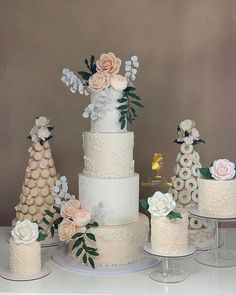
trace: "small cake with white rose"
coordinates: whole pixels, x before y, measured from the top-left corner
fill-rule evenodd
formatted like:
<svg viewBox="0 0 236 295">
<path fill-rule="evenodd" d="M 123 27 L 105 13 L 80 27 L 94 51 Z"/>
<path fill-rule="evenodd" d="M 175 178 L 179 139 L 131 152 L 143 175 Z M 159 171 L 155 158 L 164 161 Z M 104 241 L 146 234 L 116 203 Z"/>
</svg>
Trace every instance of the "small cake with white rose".
<svg viewBox="0 0 236 295">
<path fill-rule="evenodd" d="M 171 194 L 167 193 L 164 194 L 159 191 L 157 191 L 154 195 L 147 200 L 148 204 L 148 210 L 151 214 L 151 245 L 153 250 L 164 255 L 179 255 L 185 252 L 188 248 L 188 212 L 182 209 L 177 211 L 176 208 L 176 204 Z"/>
<path fill-rule="evenodd" d="M 201 213 L 208 214 L 217 217 L 227 217 L 236 215 L 236 176 L 235 178 L 236 171 L 235 164 L 226 159 L 220 159 L 214 161 L 210 167 L 200 168 L 201 177 L 199 179 L 198 177 L 199 196 L 198 208 Z"/>
<path fill-rule="evenodd" d="M 41 271 L 41 248 L 39 240 L 40 236 L 38 229 L 38 225 L 35 223 L 33 223 L 26 219 L 27 220 L 21 221 L 17 221 L 15 226 L 11 233 L 12 236 L 10 240 L 10 272 L 21 277 L 29 277 L 38 273 Z"/>
</svg>

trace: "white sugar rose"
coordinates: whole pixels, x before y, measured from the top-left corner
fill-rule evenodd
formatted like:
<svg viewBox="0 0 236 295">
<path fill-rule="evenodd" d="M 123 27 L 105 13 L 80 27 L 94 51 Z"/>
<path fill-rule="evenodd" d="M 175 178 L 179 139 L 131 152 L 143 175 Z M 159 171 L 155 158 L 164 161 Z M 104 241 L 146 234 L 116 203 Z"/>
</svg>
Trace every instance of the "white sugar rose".
<svg viewBox="0 0 236 295">
<path fill-rule="evenodd" d="M 111 77 L 110 83 L 113 89 L 117 91 L 122 91 L 127 88 L 128 82 L 127 78 L 124 76 L 117 74 Z"/>
<path fill-rule="evenodd" d="M 76 232 L 76 227 L 74 222 L 67 218 L 62 221 L 63 222 L 59 225 L 58 230 L 59 240 L 63 242 L 68 242 L 73 236 Z"/>
<path fill-rule="evenodd" d="M 166 193 L 164 194 L 159 191 L 157 191 L 152 197 L 148 198 L 148 202 L 149 206 L 148 211 L 154 216 L 158 217 L 163 216 L 167 216 L 176 206 L 176 204 L 174 200 L 172 195 L 170 193 Z"/>
<path fill-rule="evenodd" d="M 80 208 L 80 202 L 77 200 L 70 200 L 66 202 L 62 202 L 61 207 L 61 215 L 63 218 L 67 218 L 67 217 L 71 218 L 75 215 L 76 211 Z"/>
<path fill-rule="evenodd" d="M 183 140 L 186 144 L 190 145 L 193 144 L 194 140 L 194 137 L 191 135 L 187 136 L 189 137 L 184 137 Z"/>
<path fill-rule="evenodd" d="M 214 179 L 219 180 L 228 180 L 234 178 L 235 174 L 235 164 L 226 159 L 220 159 L 214 161 L 212 166 L 209 169 L 211 174 Z"/>
<path fill-rule="evenodd" d="M 92 91 L 97 92 L 101 91 L 110 86 L 110 75 L 105 72 L 98 72 L 96 73 L 90 77 L 89 82 L 89 87 Z"/>
<path fill-rule="evenodd" d="M 103 53 L 100 57 L 99 60 L 96 61 L 97 71 L 100 72 L 106 72 L 111 75 L 113 74 L 117 74 L 119 72 L 121 64 L 121 60 L 115 56 L 115 54 L 111 52 L 107 53 Z"/>
<path fill-rule="evenodd" d="M 37 135 L 38 135 L 38 138 L 44 141 L 50 137 L 50 130 L 49 132 L 48 128 L 44 127 L 40 127 L 42 128 L 39 128 Z"/>
<path fill-rule="evenodd" d="M 192 131 L 195 126 L 195 121 L 188 119 L 187 119 L 183 121 L 179 124 L 180 129 L 184 131 L 191 132 L 192 132 Z"/>
<path fill-rule="evenodd" d="M 17 244 L 29 244 L 37 240 L 37 239 L 39 235 L 38 229 L 38 225 L 35 223 L 33 223 L 28 220 L 23 220 L 25 221 L 17 221 L 17 222 L 14 228 L 11 233 L 14 240 Z"/>
<path fill-rule="evenodd" d="M 75 213 L 72 218 L 74 222 L 77 227 L 83 227 L 87 225 L 91 220 L 91 216 L 89 212 L 86 209 L 82 208 L 83 209 L 78 209 Z"/>
<path fill-rule="evenodd" d="M 47 118 L 42 116 L 42 117 L 37 118 L 35 122 L 37 127 L 49 127 L 50 125 L 50 120 Z"/>
</svg>

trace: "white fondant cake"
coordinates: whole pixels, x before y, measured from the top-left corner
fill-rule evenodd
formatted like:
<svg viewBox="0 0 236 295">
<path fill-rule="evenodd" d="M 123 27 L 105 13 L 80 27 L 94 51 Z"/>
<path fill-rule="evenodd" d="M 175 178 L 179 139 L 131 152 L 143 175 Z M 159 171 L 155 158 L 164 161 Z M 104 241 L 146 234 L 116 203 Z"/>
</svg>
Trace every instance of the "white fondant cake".
<svg viewBox="0 0 236 295">
<path fill-rule="evenodd" d="M 108 97 L 106 97 L 106 101 L 108 100 L 109 102 L 105 104 L 104 109 L 105 113 L 103 117 L 95 120 L 91 120 L 91 131 L 96 132 L 125 132 L 127 131 L 127 127 L 125 125 L 125 129 L 121 129 L 120 123 L 119 121 L 120 117 L 120 113 L 118 109 L 116 108 L 120 105 L 119 104 L 116 100 L 122 98 L 123 94 L 123 91 L 116 91 L 113 89 L 109 89 Z M 99 91 L 101 92 L 91 92 L 91 104 L 95 101 L 101 101 L 101 105 L 102 104 L 104 100 L 103 91 Z"/>
<path fill-rule="evenodd" d="M 83 135 L 84 161 L 84 168 L 83 173 L 88 176 L 107 178 L 126 177 L 134 175 L 134 164 L 133 155 L 134 137 L 133 132 L 115 133 L 106 133 L 84 132 Z"/>
<path fill-rule="evenodd" d="M 149 223 L 148 219 L 144 214 L 140 214 L 138 221 L 124 225 L 118 226 L 110 226 L 106 225 L 91 229 L 91 233 L 92 231 L 96 237 L 96 247 L 99 255 L 94 258 L 96 264 L 105 265 L 119 265 L 131 263 L 141 260 L 144 256 L 143 245 L 148 241 Z M 73 242 L 69 242 L 68 250 L 70 255 L 75 259 L 80 260 L 82 257 L 76 258 L 76 253 L 77 249 L 71 250 L 72 248 Z"/>
<path fill-rule="evenodd" d="M 36 241 L 33 242 L 29 244 L 22 244 L 16 243 L 11 237 L 10 242 L 10 272 L 21 276 L 30 276 L 39 273 L 41 270 L 41 250 L 40 243 Z"/>
<path fill-rule="evenodd" d="M 134 174 L 133 176 L 125 178 L 97 178 L 89 177 L 83 174 L 79 174 L 79 198 L 82 206 L 88 210 L 93 213 L 97 211 L 98 218 L 100 224 L 111 225 L 119 225 L 134 222 L 138 220 L 139 194 L 139 174 Z"/>
<path fill-rule="evenodd" d="M 151 244 L 153 249 L 164 254 L 178 254 L 182 253 L 186 251 L 188 247 L 188 213 L 185 211 L 180 211 L 182 219 L 178 219 L 180 218 L 170 220 L 169 218 L 165 216 L 158 217 L 151 215 Z"/>
<path fill-rule="evenodd" d="M 225 217 L 234 215 L 236 217 L 236 179 L 220 181 L 221 180 L 208 179 L 198 178 L 198 185 L 199 191 L 198 200 L 198 207 L 200 212 L 208 214 L 215 216 L 221 216 Z"/>
</svg>

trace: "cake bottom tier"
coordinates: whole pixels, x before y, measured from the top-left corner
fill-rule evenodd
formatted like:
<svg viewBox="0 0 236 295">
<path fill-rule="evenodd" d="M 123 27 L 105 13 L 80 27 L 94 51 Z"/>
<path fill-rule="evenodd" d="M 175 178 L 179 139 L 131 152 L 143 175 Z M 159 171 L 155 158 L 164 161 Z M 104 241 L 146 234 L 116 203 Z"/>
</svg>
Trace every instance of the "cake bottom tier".
<svg viewBox="0 0 236 295">
<path fill-rule="evenodd" d="M 95 235 L 96 239 L 96 245 L 92 245 L 97 248 L 98 255 L 100 256 L 94 257 L 95 263 L 96 264 L 108 266 L 115 265 L 120 265 L 132 263 L 140 260 L 145 256 L 143 249 L 144 244 L 148 241 L 149 225 L 149 221 L 147 216 L 140 214 L 138 221 L 128 224 L 116 226 L 108 226 L 106 225 L 91 229 L 91 232 Z M 74 242 L 69 242 L 68 249 L 68 255 L 80 262 L 83 255 L 76 257 L 76 253 L 77 249 L 72 250 L 72 248 Z"/>
<path fill-rule="evenodd" d="M 188 213 L 185 211 L 180 211 L 182 219 L 176 218 L 178 219 L 170 219 L 166 217 L 159 217 L 151 216 L 151 243 L 153 249 L 164 254 L 179 254 L 186 251 L 188 248 Z"/>
<path fill-rule="evenodd" d="M 21 276 L 28 276 L 36 274 L 40 272 L 41 270 L 41 250 L 40 243 L 36 241 L 33 242 L 29 244 L 17 244 L 11 237 L 10 242 L 10 272 Z"/>
</svg>

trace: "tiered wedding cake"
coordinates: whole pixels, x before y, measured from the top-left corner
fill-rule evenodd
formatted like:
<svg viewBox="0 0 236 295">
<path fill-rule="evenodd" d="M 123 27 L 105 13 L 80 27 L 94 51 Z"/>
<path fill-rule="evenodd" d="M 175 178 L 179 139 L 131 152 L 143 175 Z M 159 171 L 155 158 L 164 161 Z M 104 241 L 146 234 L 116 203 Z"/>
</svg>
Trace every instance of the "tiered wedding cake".
<svg viewBox="0 0 236 295">
<path fill-rule="evenodd" d="M 69 70 L 64 68 L 62 79 L 73 93 L 77 90 L 82 94 L 91 93 L 91 102 L 85 110 L 83 116 L 91 119 L 91 131 L 83 133 L 84 165 L 84 170 L 79 175 L 79 199 L 83 208 L 89 211 L 100 226 L 92 230 L 96 238 L 96 245 L 99 256 L 95 258 L 97 263 L 104 265 L 115 265 L 131 263 L 142 258 L 143 254 L 142 248 L 148 237 L 149 226 L 147 217 L 139 213 L 139 175 L 134 172 L 134 162 L 133 158 L 134 136 L 133 132 L 127 131 L 127 121 L 131 123 L 137 115 L 134 106 L 142 106 L 139 97 L 134 93 L 135 89 L 131 83 L 135 78 L 137 72 L 138 60 L 135 56 L 125 63 L 126 76 L 117 75 L 122 61 L 112 53 L 102 54 L 95 64 L 95 58 L 91 56 L 90 64 L 85 60 L 87 66 L 91 73 L 79 72 L 83 78 L 83 82 Z M 69 254 L 73 255 L 72 249 Z"/>
</svg>

